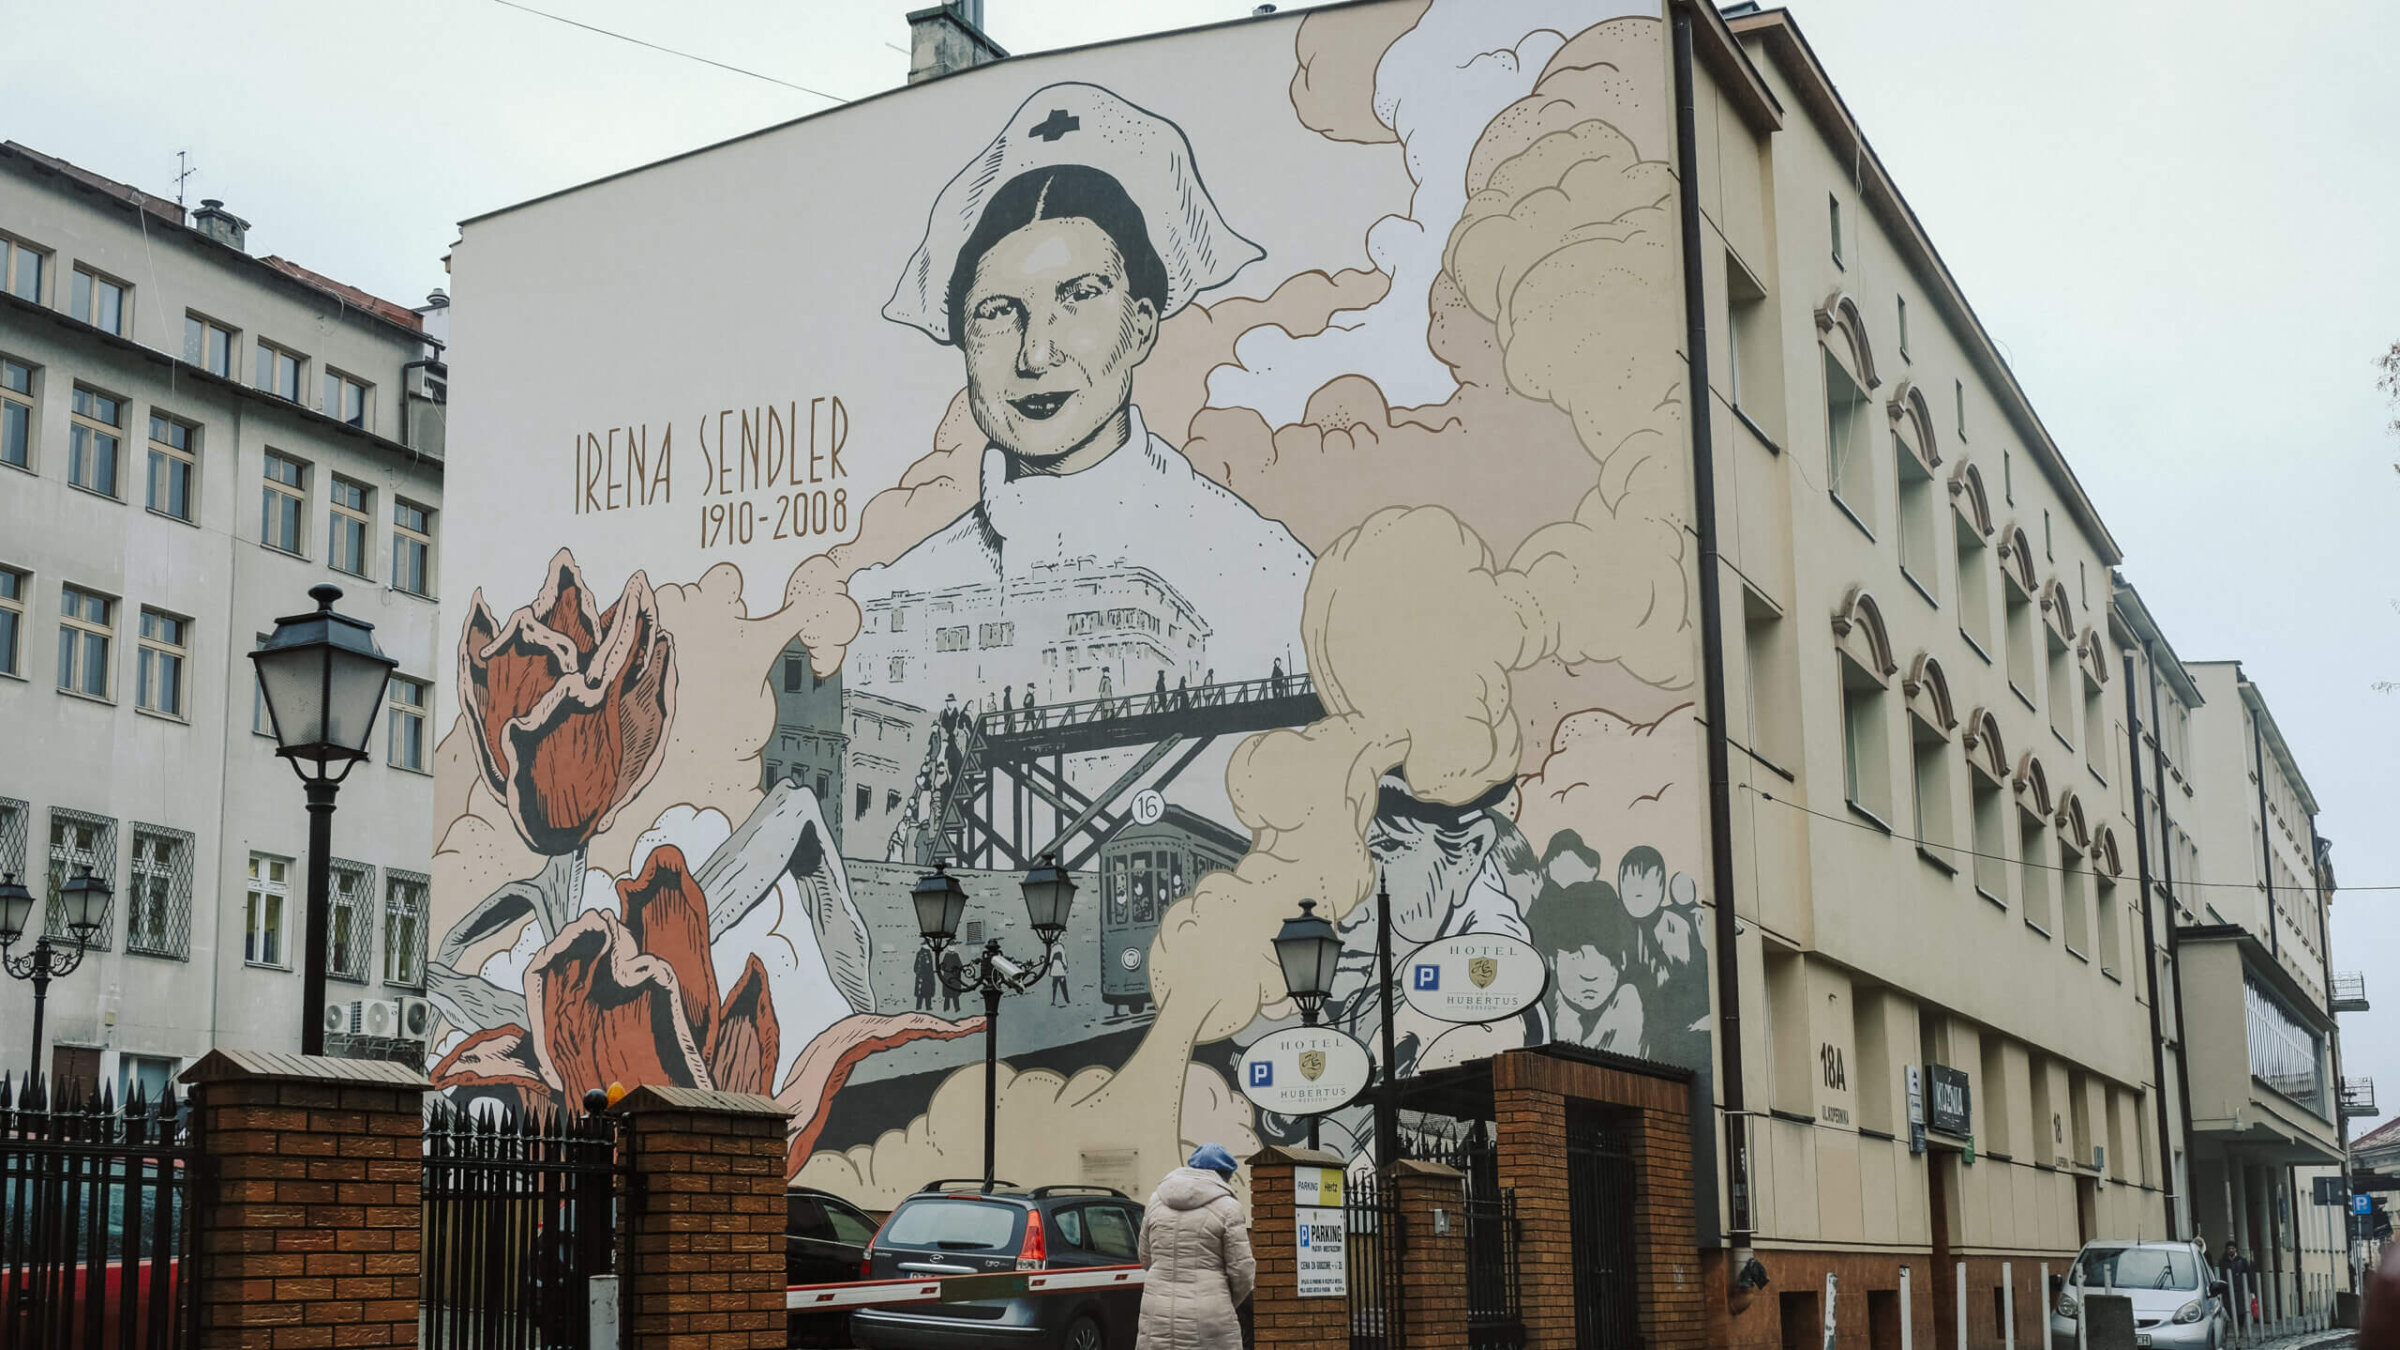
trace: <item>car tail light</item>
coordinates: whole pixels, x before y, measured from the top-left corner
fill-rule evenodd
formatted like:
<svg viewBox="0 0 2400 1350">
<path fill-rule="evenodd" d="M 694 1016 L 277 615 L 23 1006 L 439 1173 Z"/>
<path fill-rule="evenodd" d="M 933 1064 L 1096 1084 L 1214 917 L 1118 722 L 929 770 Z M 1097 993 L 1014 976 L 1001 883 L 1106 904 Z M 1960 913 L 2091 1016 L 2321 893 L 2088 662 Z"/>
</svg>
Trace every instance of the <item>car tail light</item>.
<svg viewBox="0 0 2400 1350">
<path fill-rule="evenodd" d="M 862 1281 L 872 1279 L 872 1269 L 875 1245 L 881 1240 L 883 1233 L 887 1231 L 898 1210 L 896 1206 L 892 1211 L 888 1212 L 869 1242 L 862 1249 L 862 1258 L 859 1277 Z"/>
<path fill-rule="evenodd" d="M 1028 1210 L 1027 1225 L 1017 1264 L 1018 1270 L 1040 1270 L 1046 1267 L 1046 1238 L 1041 1213 L 1037 1210 Z"/>
</svg>

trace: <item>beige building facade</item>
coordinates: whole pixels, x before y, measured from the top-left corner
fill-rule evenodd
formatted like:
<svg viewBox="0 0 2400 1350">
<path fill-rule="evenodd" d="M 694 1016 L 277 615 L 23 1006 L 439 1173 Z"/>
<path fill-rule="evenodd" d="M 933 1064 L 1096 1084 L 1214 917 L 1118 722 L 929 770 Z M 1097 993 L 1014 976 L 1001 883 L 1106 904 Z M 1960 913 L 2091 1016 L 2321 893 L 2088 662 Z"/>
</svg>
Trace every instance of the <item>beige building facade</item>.
<svg viewBox="0 0 2400 1350">
<path fill-rule="evenodd" d="M 1829 1274 L 1872 1306 L 1912 1284 L 1909 1318 L 1944 1344 L 2035 1341 L 2046 1327 L 2042 1271 L 2059 1274 L 2086 1238 L 2167 1232 L 2170 1184 L 2155 1122 L 2160 1103 L 2123 731 L 2121 650 L 2106 621 L 2116 544 L 1786 14 L 1733 17 L 1749 89 L 1706 61 L 1698 106 L 1711 399 L 1724 555 L 1739 910 L 1744 1118 L 1753 1143 L 1755 1245 L 1775 1273 L 1775 1299 L 1733 1297 L 1734 1342 L 1774 1344 Z M 1762 135 L 1762 99 L 1781 128 Z"/>
<path fill-rule="evenodd" d="M 87 866 L 115 890 L 108 917 L 79 969 L 49 985 L 44 1069 L 91 1085 L 156 1090 L 209 1048 L 296 1049 L 307 828 L 299 782 L 276 756 L 246 656 L 282 615 L 310 609 L 309 588 L 331 582 L 399 665 L 368 761 L 349 775 L 334 823 L 331 1005 L 357 1004 L 380 1026 L 422 990 L 429 860 L 436 593 L 442 495 L 443 369 L 416 313 L 282 260 L 248 254 L 246 224 L 211 201 L 198 214 L 10 142 L 0 153 L 0 653 L 0 872 L 20 874 L 39 896 Z M 0 980 L 0 1067 L 23 1073 L 31 988 Z"/>
</svg>

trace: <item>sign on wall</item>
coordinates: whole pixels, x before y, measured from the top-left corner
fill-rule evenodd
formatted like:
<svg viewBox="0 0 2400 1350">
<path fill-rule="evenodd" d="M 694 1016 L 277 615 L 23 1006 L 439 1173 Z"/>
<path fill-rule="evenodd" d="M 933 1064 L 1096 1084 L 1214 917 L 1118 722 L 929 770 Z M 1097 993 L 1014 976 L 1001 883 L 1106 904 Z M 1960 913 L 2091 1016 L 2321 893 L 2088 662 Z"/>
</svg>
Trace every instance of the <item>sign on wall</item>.
<svg viewBox="0 0 2400 1350">
<path fill-rule="evenodd" d="M 1272 1033 L 1253 1043 L 1241 1061 L 1241 1084 L 1244 1095 L 1260 1109 L 1297 1117 L 1339 1110 L 1364 1090 L 1371 1073 L 1371 1058 L 1365 1046 L 1349 1034 L 1328 1027 L 1298 1027 Z"/>
<path fill-rule="evenodd" d="M 1911 1064 L 1906 1067 L 1907 1118 L 1909 1126 L 1909 1146 L 1911 1154 L 1922 1155 L 1926 1150 L 1925 1100 L 1922 1074 L 1919 1066 Z"/>
<path fill-rule="evenodd" d="M 1407 957 L 1401 973 L 1407 1002 L 1419 1012 L 1449 1023 L 1482 1023 L 1518 1015 L 1539 1002 L 1549 986 L 1549 972 L 1540 955 L 1530 944 L 1505 935 L 1473 934 L 1440 938 L 1418 948 Z"/>
<path fill-rule="evenodd" d="M 1344 1170 L 1338 1167 L 1303 1167 L 1294 1169 L 1294 1203 L 1297 1208 L 1327 1207 L 1339 1209 L 1344 1203 Z"/>
<path fill-rule="evenodd" d="M 1347 1294 L 1344 1213 L 1340 1208 L 1308 1207 L 1297 1209 L 1297 1292 L 1300 1297 L 1343 1297 Z"/>
<path fill-rule="evenodd" d="M 1930 1069 L 1931 1086 L 1930 1127 L 1935 1130 L 1961 1137 L 1971 1135 L 1971 1092 L 1969 1076 L 1964 1070 L 1934 1064 Z"/>
</svg>

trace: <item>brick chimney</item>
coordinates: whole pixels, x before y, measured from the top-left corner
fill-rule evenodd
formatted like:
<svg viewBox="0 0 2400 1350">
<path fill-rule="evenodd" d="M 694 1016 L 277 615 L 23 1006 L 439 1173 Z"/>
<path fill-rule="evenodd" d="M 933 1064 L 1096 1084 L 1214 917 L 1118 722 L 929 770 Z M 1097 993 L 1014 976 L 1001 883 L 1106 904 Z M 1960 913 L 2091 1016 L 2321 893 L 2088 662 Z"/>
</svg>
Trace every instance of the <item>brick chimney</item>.
<svg viewBox="0 0 2400 1350">
<path fill-rule="evenodd" d="M 1004 58 L 1009 54 L 981 30 L 983 0 L 950 0 L 946 3 L 906 15 L 911 29 L 911 63 L 907 81 L 913 84 Z"/>
<path fill-rule="evenodd" d="M 222 201 L 217 199 L 204 199 L 193 218 L 194 228 L 209 238 L 239 251 L 246 252 L 246 233 L 250 223 L 225 210 Z"/>
</svg>

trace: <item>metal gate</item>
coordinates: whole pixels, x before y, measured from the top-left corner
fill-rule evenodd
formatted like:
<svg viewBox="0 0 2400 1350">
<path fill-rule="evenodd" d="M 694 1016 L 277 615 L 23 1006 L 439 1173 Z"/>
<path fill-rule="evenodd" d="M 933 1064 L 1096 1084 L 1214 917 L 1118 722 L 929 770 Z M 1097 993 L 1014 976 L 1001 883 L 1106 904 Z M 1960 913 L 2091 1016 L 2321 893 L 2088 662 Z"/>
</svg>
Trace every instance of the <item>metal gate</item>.
<svg viewBox="0 0 2400 1350">
<path fill-rule="evenodd" d="M 1346 1276 L 1351 1350 L 1401 1350 L 1406 1343 L 1403 1333 L 1403 1285 L 1402 1266 L 1405 1235 L 1397 1199 L 1370 1177 L 1352 1176 L 1344 1184 L 1344 1208 Z"/>
<path fill-rule="evenodd" d="M 120 1108 L 105 1088 L 76 1101 L 51 1102 L 39 1076 L 16 1085 L 0 1077 L 0 1350 L 184 1350 L 195 1341 L 190 1299 L 193 1281 L 180 1278 L 189 1249 L 189 1170 L 195 1163 L 187 1112 L 170 1092 L 149 1103 L 138 1089 Z"/>
<path fill-rule="evenodd" d="M 1637 1314 L 1636 1247 L 1633 1218 L 1637 1195 L 1629 1120 L 1604 1108 L 1570 1105 L 1567 1121 L 1567 1150 L 1573 1281 L 1578 1345 L 1588 1350 L 1637 1350 L 1641 1343 Z"/>
<path fill-rule="evenodd" d="M 617 1130 L 606 1115 L 466 1111 L 439 1101 L 429 1106 L 425 1125 L 422 1191 L 422 1287 L 425 1350 L 588 1350 L 590 1346 L 588 1278 L 618 1270 L 621 1181 Z"/>
</svg>

